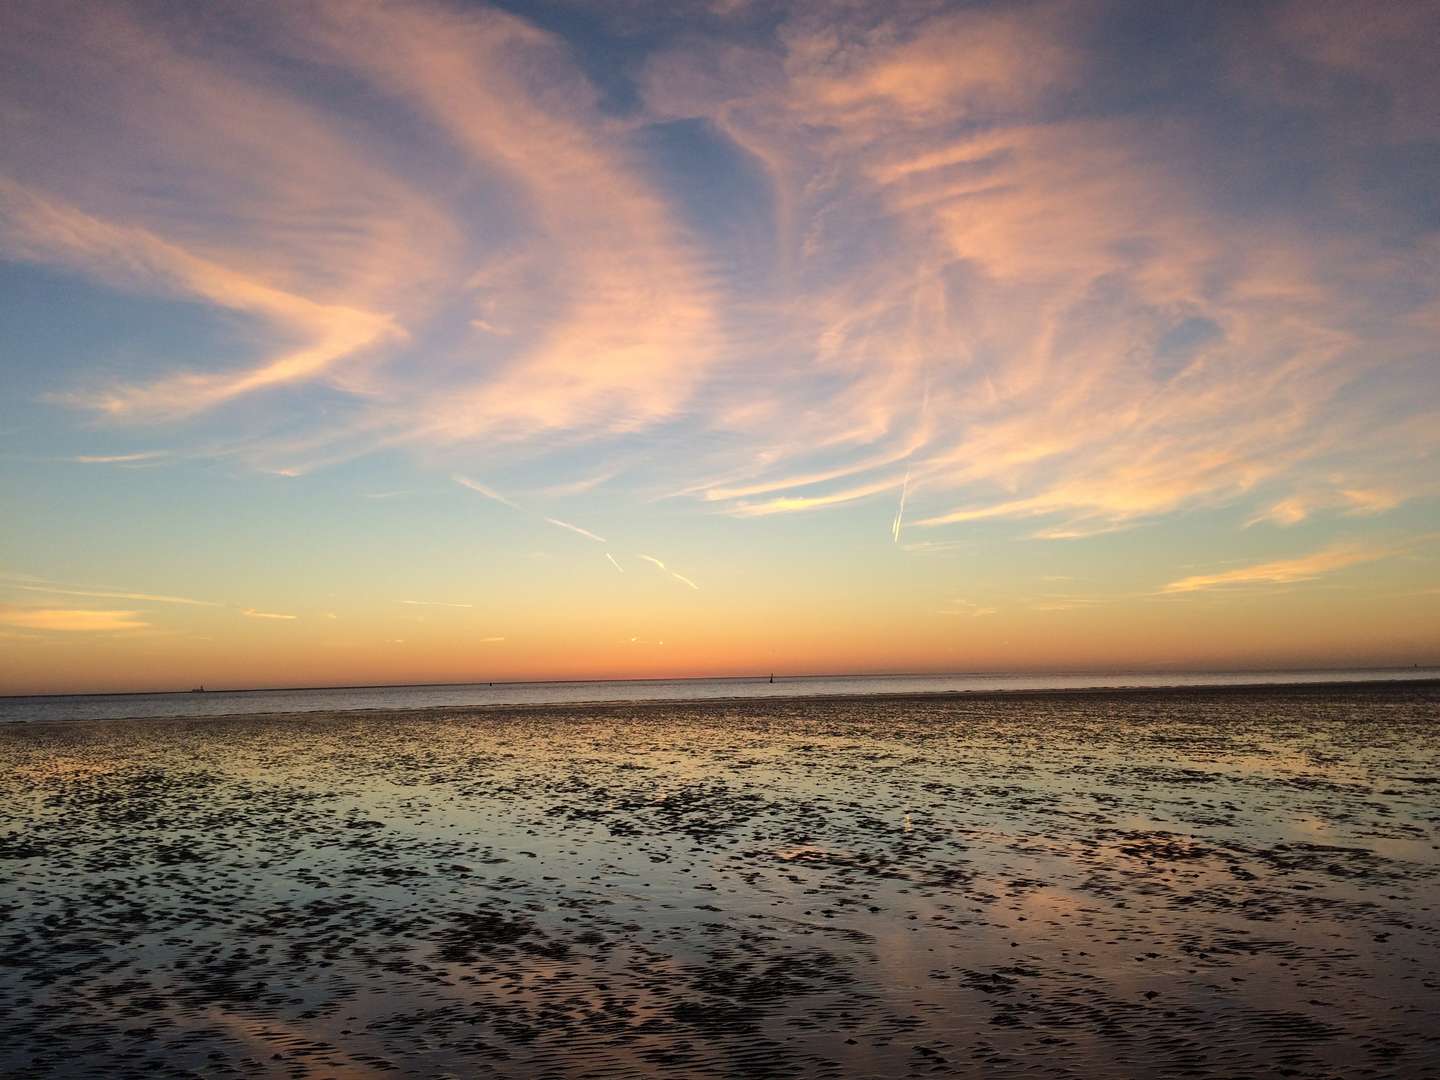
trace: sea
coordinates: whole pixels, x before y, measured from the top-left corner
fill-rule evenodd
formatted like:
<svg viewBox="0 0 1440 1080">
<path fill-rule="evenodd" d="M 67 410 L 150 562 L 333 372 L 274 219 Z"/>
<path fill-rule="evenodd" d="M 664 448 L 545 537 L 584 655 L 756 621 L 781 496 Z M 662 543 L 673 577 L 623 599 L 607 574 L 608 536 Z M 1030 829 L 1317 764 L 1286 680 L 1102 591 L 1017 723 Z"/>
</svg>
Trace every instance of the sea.
<svg viewBox="0 0 1440 1080">
<path fill-rule="evenodd" d="M 1182 672 L 996 673 L 777 676 L 679 679 L 518 682 L 211 690 L 183 692 L 20 696 L 0 697 L 0 723 L 34 723 L 126 718 L 205 717 L 250 714 L 596 703 L 924 694 L 1265 685 L 1299 685 L 1440 678 L 1440 667 L 1369 669 Z"/>
</svg>

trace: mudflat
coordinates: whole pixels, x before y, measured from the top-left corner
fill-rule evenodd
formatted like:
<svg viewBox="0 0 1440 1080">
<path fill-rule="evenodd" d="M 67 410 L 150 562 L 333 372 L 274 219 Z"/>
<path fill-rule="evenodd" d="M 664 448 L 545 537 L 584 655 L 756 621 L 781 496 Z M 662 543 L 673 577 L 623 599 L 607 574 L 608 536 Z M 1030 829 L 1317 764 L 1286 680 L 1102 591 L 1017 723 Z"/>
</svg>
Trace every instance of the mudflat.
<svg viewBox="0 0 1440 1080">
<path fill-rule="evenodd" d="M 16 724 L 0 728 L 0 1073 L 9 1076 L 687 1076 L 1440 1076 L 1440 685 L 1326 687 L 683 703 Z"/>
</svg>

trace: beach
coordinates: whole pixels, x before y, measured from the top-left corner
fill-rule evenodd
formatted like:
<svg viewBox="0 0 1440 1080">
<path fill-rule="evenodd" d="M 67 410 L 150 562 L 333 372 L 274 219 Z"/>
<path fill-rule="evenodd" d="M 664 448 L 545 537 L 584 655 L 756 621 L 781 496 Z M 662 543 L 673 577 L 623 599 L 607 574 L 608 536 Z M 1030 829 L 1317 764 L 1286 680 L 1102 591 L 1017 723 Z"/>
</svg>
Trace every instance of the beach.
<svg viewBox="0 0 1440 1080">
<path fill-rule="evenodd" d="M 639 1076 L 1420 1077 L 1440 1070 L 1440 682 L 1356 685 L 590 704 L 10 724 L 0 730 L 0 1071 L 4 1076 Z"/>
</svg>

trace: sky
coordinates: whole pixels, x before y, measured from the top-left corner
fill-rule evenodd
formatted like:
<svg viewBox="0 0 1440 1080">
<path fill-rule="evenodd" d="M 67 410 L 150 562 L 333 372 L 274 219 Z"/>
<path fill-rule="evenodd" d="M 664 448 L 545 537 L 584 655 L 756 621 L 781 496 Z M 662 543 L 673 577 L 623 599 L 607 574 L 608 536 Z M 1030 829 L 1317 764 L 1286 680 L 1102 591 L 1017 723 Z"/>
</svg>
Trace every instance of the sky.
<svg viewBox="0 0 1440 1080">
<path fill-rule="evenodd" d="M 1267 2 L 544 2 L 85 3 L 9 0 L 0 24 L 0 693 L 712 674 L 1309 667 L 1440 663 L 1440 66 L 1440 4 L 1421 0 Z"/>
</svg>

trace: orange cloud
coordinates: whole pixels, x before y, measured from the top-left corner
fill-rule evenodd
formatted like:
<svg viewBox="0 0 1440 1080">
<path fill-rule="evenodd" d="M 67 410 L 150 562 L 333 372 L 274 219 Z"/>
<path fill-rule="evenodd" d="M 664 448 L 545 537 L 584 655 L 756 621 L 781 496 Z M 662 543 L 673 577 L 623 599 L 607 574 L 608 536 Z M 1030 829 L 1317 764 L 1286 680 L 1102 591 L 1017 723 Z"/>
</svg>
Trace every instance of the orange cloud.
<svg viewBox="0 0 1440 1080">
<path fill-rule="evenodd" d="M 403 10 L 334 8 L 314 44 L 425 114 L 476 163 L 513 186 L 525 246 L 471 278 L 482 322 L 511 334 L 506 361 L 468 387 L 450 387 L 424 403 L 418 435 L 429 439 L 464 440 L 484 435 L 525 436 L 556 428 L 627 430 L 669 415 L 685 400 L 712 356 L 711 302 L 699 261 L 681 240 L 667 209 L 600 122 L 593 91 L 579 78 L 560 42 L 522 20 L 493 11 L 462 14 L 417 5 Z M 494 351 L 493 337 L 471 349 L 478 374 Z M 543 281 L 550 312 L 536 319 L 535 283 Z"/>
<path fill-rule="evenodd" d="M 893 42 L 894 26 L 882 24 L 872 31 L 854 30 L 831 21 L 793 39 L 789 65 L 792 75 L 790 90 L 812 110 L 842 114 L 830 120 L 849 129 L 861 123 L 893 123 L 897 118 L 918 122 L 1011 112 L 1033 106 L 1044 93 L 1067 83 L 1076 71 L 1076 53 L 1065 42 L 1066 20 L 1076 9 L 1040 4 L 1022 10 L 964 10 L 934 17 L 898 43 Z"/>
<path fill-rule="evenodd" d="M 1161 591 L 1165 593 L 1188 593 L 1217 588 L 1258 585 L 1283 584 L 1305 581 L 1355 565 L 1376 561 L 1394 554 L 1394 549 L 1373 547 L 1355 544 L 1339 544 L 1310 554 L 1291 559 L 1279 560 L 1212 574 L 1190 576 L 1167 584 Z"/>
<path fill-rule="evenodd" d="M 251 369 L 233 374 L 180 373 L 150 383 L 59 395 L 61 400 L 95 409 L 115 417 L 178 416 L 213 407 L 233 397 L 320 374 L 335 362 L 397 329 L 386 316 L 338 305 L 325 305 L 279 289 L 191 253 L 143 228 L 110 223 L 0 177 L 0 226 L 6 248 L 22 257 L 70 265 L 138 287 L 190 294 L 224 308 L 259 315 L 279 328 L 303 335 L 308 340 L 299 348 L 285 350 Z"/>
<path fill-rule="evenodd" d="M 140 612 L 121 610 L 54 609 L 10 609 L 0 609 L 0 624 L 35 630 L 73 632 L 106 632 L 144 629 L 151 625 L 138 618 Z"/>
<path fill-rule="evenodd" d="M 706 50 L 688 46 L 651 61 L 645 88 L 657 116 L 705 116 L 764 167 L 771 186 L 785 266 L 780 296 L 762 301 L 774 351 L 764 357 L 767 393 L 762 403 L 742 391 L 713 404 L 714 424 L 745 434 L 744 452 L 764 465 L 691 490 L 740 517 L 811 511 L 881 495 L 893 482 L 861 475 L 902 460 L 923 485 L 922 525 L 1045 518 L 1029 535 L 1055 540 L 1099 535 L 1196 505 L 1220 505 L 1266 491 L 1312 486 L 1327 454 L 1379 460 L 1402 438 L 1400 427 L 1376 419 L 1396 406 L 1348 399 L 1344 388 L 1389 364 L 1391 383 L 1419 376 L 1419 337 L 1401 324 L 1384 349 L 1364 330 L 1364 298 L 1377 282 L 1423 277 L 1426 255 L 1380 251 L 1361 238 L 1311 230 L 1300 214 L 1257 218 L 1220 207 L 1202 171 L 1185 169 L 1198 153 L 1193 131 L 1142 113 L 1059 120 L 1044 117 L 1047 95 L 1066 91 L 1088 61 L 1059 8 L 1041 8 L 1033 19 L 981 11 L 909 20 L 792 19 L 780 61 L 745 53 L 731 78 Z M 1433 484 L 1416 474 L 1440 444 L 1432 431 L 1411 463 L 1386 462 L 1373 472 L 1407 474 L 1403 492 L 1391 482 L 1346 488 L 1390 491 L 1396 502 Z"/>
<path fill-rule="evenodd" d="M 633 429 L 674 415 L 715 356 L 712 290 L 706 270 L 621 137 L 615 137 L 562 41 L 516 17 L 433 5 L 361 9 L 335 2 L 315 6 L 304 18 L 275 9 L 245 13 L 247 37 L 294 60 L 337 66 L 393 109 L 421 118 L 438 160 L 459 152 L 487 197 L 478 203 L 432 176 L 407 147 L 415 172 L 398 177 L 392 135 L 302 97 L 262 62 L 198 49 L 157 22 L 115 10 L 94 19 L 23 12 L 25 50 L 11 57 L 17 95 L 68 70 L 72 80 L 7 120 L 36 127 L 15 137 L 57 146 L 55 155 L 26 161 L 26 179 L 0 178 L 0 249 L 13 257 L 64 265 L 126 289 L 192 299 L 252 319 L 244 334 L 276 342 L 255 362 L 223 369 L 199 364 L 156 377 L 81 385 L 55 397 L 121 422 L 183 417 L 267 390 L 320 383 L 352 393 L 364 408 L 290 436 L 241 441 L 245 456 L 294 475 L 383 442 L 522 441 L 558 429 L 590 434 Z M 473 308 L 474 335 L 442 358 L 418 365 L 407 356 L 411 334 L 444 306 Z M 52 162 L 82 159 L 107 182 L 87 185 Z M 152 170 L 165 177 L 166 200 L 152 199 Z M 57 100 L 68 110 L 59 127 L 43 119 Z"/>
</svg>

